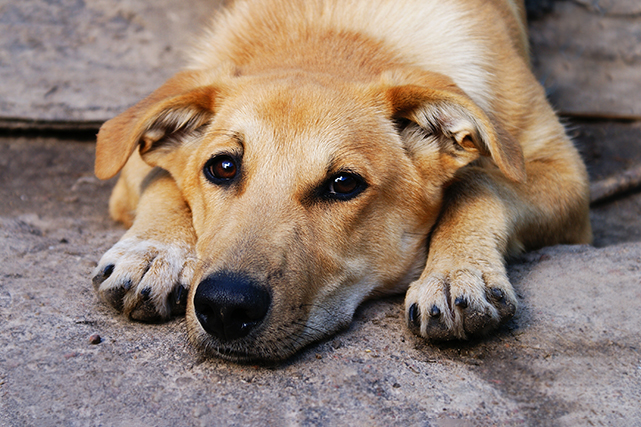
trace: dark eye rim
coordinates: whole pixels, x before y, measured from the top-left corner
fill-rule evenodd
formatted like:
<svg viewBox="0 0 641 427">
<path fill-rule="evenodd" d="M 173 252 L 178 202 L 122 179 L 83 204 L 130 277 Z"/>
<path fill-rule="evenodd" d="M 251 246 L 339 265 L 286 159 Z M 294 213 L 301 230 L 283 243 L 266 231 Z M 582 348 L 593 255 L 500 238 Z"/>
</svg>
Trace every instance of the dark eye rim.
<svg viewBox="0 0 641 427">
<path fill-rule="evenodd" d="M 209 158 L 203 167 L 203 173 L 206 179 L 210 182 L 219 185 L 225 185 L 229 184 L 233 182 L 237 179 L 240 174 L 241 164 L 240 166 L 240 161 L 236 155 L 228 153 L 223 153 L 212 156 L 210 159 Z M 229 178 L 219 177 L 214 174 L 212 170 L 212 166 L 217 162 L 226 160 L 227 159 L 233 162 L 236 168 L 234 176 Z"/>
<path fill-rule="evenodd" d="M 340 171 L 329 178 L 324 186 L 324 198 L 331 200 L 347 201 L 353 199 L 362 193 L 368 186 L 363 177 L 357 173 L 349 171 Z M 348 192 L 337 192 L 334 188 L 334 184 L 340 176 L 348 176 L 356 181 L 354 189 Z"/>
</svg>

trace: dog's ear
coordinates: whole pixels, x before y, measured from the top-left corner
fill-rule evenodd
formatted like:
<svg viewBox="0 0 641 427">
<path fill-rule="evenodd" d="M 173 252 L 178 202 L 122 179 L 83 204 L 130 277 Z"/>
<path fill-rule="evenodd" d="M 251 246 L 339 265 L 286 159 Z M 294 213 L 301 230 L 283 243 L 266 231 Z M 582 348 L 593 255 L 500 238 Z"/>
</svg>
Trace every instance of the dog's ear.
<svg viewBox="0 0 641 427">
<path fill-rule="evenodd" d="M 389 87 L 386 92 L 386 97 L 393 119 L 402 124 L 409 124 L 420 130 L 426 138 L 431 137 L 447 143 L 446 149 L 450 158 L 454 159 L 457 167 L 461 167 L 482 156 L 490 157 L 506 177 L 517 182 L 525 182 L 526 174 L 522 149 L 514 139 L 497 128 L 483 111 L 467 96 L 455 86 L 451 89 L 436 89 L 410 84 Z"/>
<path fill-rule="evenodd" d="M 152 165 L 159 165 L 160 154 L 174 148 L 180 140 L 195 132 L 210 120 L 213 114 L 214 104 L 217 91 L 213 86 L 204 85 L 199 71 L 184 71 L 175 75 L 149 96 L 116 117 L 104 123 L 100 129 L 97 137 L 95 171 L 96 176 L 101 179 L 109 179 L 119 172 L 135 149 L 139 147 L 143 159 Z"/>
</svg>

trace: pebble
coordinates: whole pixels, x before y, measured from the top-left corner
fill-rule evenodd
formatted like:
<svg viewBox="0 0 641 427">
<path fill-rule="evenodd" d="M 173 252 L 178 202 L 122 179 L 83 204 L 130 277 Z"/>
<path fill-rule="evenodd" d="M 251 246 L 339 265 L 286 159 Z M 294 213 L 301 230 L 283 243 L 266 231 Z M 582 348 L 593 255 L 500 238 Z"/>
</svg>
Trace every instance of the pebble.
<svg viewBox="0 0 641 427">
<path fill-rule="evenodd" d="M 102 338 L 98 334 L 94 334 L 89 337 L 89 342 L 94 345 L 100 344 L 102 342 Z"/>
</svg>

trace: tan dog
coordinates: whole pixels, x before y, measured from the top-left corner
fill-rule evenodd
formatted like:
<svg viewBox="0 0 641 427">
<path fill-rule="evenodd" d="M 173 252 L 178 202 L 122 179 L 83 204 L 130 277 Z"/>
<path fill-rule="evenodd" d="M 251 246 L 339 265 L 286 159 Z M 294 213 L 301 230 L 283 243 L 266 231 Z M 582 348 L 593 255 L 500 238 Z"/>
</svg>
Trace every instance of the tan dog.
<svg viewBox="0 0 641 427">
<path fill-rule="evenodd" d="M 98 136 L 95 174 L 104 180 L 123 170 L 110 201 L 111 216 L 133 226 L 100 261 L 93 280 L 100 297 L 135 320 L 165 319 L 185 309 L 191 342 L 207 351 L 233 360 L 280 359 L 350 323 L 356 307 L 368 297 L 407 291 L 405 307 L 409 327 L 429 339 L 462 339 L 495 329 L 513 315 L 518 304 L 504 266 L 505 257 L 523 250 L 559 243 L 590 242 L 587 177 L 584 165 L 545 98 L 544 92 L 529 70 L 522 3 L 504 0 L 252 0 L 236 2 L 216 18 L 212 31 L 196 44 L 191 64 L 144 100 L 103 125 Z"/>
</svg>

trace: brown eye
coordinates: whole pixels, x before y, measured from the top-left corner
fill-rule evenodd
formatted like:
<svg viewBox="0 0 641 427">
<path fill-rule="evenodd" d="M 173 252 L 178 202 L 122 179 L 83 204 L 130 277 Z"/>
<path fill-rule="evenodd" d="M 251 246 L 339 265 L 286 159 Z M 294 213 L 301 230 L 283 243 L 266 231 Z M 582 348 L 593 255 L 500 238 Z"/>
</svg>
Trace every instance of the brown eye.
<svg viewBox="0 0 641 427">
<path fill-rule="evenodd" d="M 327 189 L 327 195 L 331 198 L 342 200 L 348 200 L 358 195 L 366 186 L 361 177 L 352 173 L 340 173 L 330 179 Z"/>
<path fill-rule="evenodd" d="M 350 175 L 345 174 L 337 176 L 333 179 L 332 184 L 331 190 L 335 193 L 340 194 L 347 194 L 353 192 L 356 188 L 358 184 L 355 178 Z"/>
<path fill-rule="evenodd" d="M 226 155 L 220 155 L 209 160 L 204 167 L 204 173 L 206 178 L 210 181 L 216 184 L 221 184 L 229 182 L 236 177 L 238 170 L 237 162 L 232 156 Z"/>
</svg>

